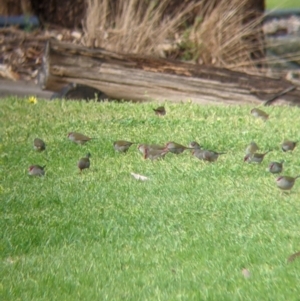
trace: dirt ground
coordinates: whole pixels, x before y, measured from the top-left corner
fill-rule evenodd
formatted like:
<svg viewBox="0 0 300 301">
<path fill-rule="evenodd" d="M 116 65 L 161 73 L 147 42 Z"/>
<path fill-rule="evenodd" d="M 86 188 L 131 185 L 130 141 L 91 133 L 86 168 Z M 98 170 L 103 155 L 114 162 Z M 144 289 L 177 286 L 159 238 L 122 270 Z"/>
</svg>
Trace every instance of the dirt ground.
<svg viewBox="0 0 300 301">
<path fill-rule="evenodd" d="M 18 81 L 12 81 L 0 78 L 0 99 L 4 97 L 11 96 L 25 97 L 30 96 L 35 96 L 39 98 L 50 99 L 50 97 L 53 93 L 54 92 L 48 91 L 44 91 L 39 88 L 34 82 Z"/>
</svg>

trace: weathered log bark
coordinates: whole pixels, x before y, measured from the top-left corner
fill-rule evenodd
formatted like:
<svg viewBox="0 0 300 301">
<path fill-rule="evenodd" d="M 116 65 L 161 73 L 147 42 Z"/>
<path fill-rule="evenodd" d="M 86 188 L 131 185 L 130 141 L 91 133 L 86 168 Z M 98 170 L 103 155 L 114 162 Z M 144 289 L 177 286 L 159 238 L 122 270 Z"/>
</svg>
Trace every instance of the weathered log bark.
<svg viewBox="0 0 300 301">
<path fill-rule="evenodd" d="M 196 65 L 180 62 L 137 55 L 119 54 L 100 49 L 90 49 L 76 45 L 50 40 L 47 45 L 39 78 L 39 86 L 47 90 L 58 90 L 68 82 L 72 82 L 89 86 L 99 89 L 112 98 L 137 101 L 156 100 L 162 101 L 167 100 L 177 102 L 190 100 L 197 103 L 218 103 L 222 102 L 238 104 L 243 102 L 260 104 L 264 100 L 268 100 L 285 90 L 290 90 L 293 86 L 288 80 L 251 75 L 222 68 Z M 279 97 L 283 103 L 299 104 L 300 96 L 300 89 L 295 89 Z"/>
</svg>

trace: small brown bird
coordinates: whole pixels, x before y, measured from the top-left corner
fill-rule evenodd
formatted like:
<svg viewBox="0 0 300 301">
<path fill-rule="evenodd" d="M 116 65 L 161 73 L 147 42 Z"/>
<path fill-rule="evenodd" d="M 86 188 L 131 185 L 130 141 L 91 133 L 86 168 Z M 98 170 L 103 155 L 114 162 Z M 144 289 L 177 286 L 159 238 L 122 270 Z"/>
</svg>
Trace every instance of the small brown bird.
<svg viewBox="0 0 300 301">
<path fill-rule="evenodd" d="M 45 150 L 46 149 L 46 145 L 44 141 L 43 140 L 39 138 L 35 138 L 33 144 L 33 146 L 35 150 L 40 152 Z"/>
<path fill-rule="evenodd" d="M 150 159 L 152 161 L 157 159 L 164 158 L 164 156 L 170 151 L 167 149 L 161 149 L 163 150 L 157 149 L 150 149 L 146 147 L 145 150 L 144 155 L 144 159 Z"/>
<path fill-rule="evenodd" d="M 95 139 L 96 138 L 91 138 L 80 133 L 75 132 L 72 132 L 68 133 L 68 138 L 75 143 L 82 145 L 91 140 L 91 139 Z"/>
<path fill-rule="evenodd" d="M 84 169 L 89 168 L 90 166 L 90 159 L 88 159 L 92 156 L 91 155 L 90 153 L 87 154 L 85 154 L 87 155 L 79 160 L 77 165 L 80 170 L 80 172 Z"/>
<path fill-rule="evenodd" d="M 268 167 L 268 171 L 272 173 L 278 173 L 282 172 L 283 168 L 283 164 L 284 162 L 283 160 L 279 162 L 271 162 Z"/>
<path fill-rule="evenodd" d="M 191 149 L 193 148 L 183 146 L 183 145 L 176 143 L 172 141 L 166 143 L 165 148 L 169 150 L 169 152 L 176 154 L 180 154 L 181 153 L 185 150 L 187 149 Z"/>
<path fill-rule="evenodd" d="M 300 251 L 298 252 L 297 252 L 289 256 L 287 261 L 289 262 L 293 262 L 295 259 L 300 257 Z"/>
<path fill-rule="evenodd" d="M 220 155 L 223 155 L 227 153 L 220 153 L 210 150 L 203 149 L 197 142 L 194 141 L 190 143 L 189 146 L 193 146 L 193 148 L 192 155 L 193 155 L 200 160 L 208 161 L 211 162 L 216 162 Z"/>
<path fill-rule="evenodd" d="M 223 152 L 221 153 L 216 152 L 209 150 L 205 150 L 200 148 L 196 148 L 192 153 L 195 157 L 201 160 L 207 161 L 210 162 L 214 162 L 218 159 L 219 155 L 225 154 L 227 154 Z"/>
<path fill-rule="evenodd" d="M 140 152 L 144 155 L 145 155 L 145 148 L 148 148 L 150 150 L 164 150 L 165 148 L 165 146 L 154 144 L 139 144 L 138 147 L 137 147 Z"/>
<path fill-rule="evenodd" d="M 31 176 L 43 176 L 45 175 L 45 171 L 44 169 L 46 165 L 45 166 L 35 165 L 31 165 L 28 170 L 28 174 Z"/>
<path fill-rule="evenodd" d="M 211 162 L 215 162 L 218 159 L 219 155 L 225 154 L 227 153 L 221 152 L 220 153 L 218 152 L 208 150 L 204 150 L 203 155 L 203 160 Z"/>
<path fill-rule="evenodd" d="M 191 155 L 193 155 L 197 157 L 198 156 L 194 154 L 196 153 L 194 152 L 199 151 L 200 154 L 201 147 L 202 148 L 199 143 L 198 143 L 195 141 L 191 141 L 188 146 L 191 148 Z"/>
<path fill-rule="evenodd" d="M 269 115 L 265 112 L 257 108 L 253 108 L 251 111 L 251 113 L 254 117 L 259 118 L 260 118 L 265 121 L 269 118 Z"/>
<path fill-rule="evenodd" d="M 152 110 L 154 111 L 156 115 L 161 116 L 162 116 L 166 115 L 166 111 L 164 106 L 161 106 L 155 109 Z"/>
<path fill-rule="evenodd" d="M 265 155 L 269 153 L 272 150 L 270 150 L 266 152 L 261 154 L 260 153 L 248 154 L 244 157 L 244 162 L 253 163 L 261 163 L 263 160 Z"/>
<path fill-rule="evenodd" d="M 194 149 L 200 149 L 201 148 L 200 144 L 195 141 L 191 141 L 189 144 L 189 148 Z"/>
<path fill-rule="evenodd" d="M 199 159 L 200 160 L 204 160 L 204 152 L 206 151 L 200 148 L 196 148 L 192 150 L 192 155 Z"/>
<path fill-rule="evenodd" d="M 285 152 L 289 151 L 293 151 L 296 146 L 298 142 L 299 141 L 293 141 L 285 140 L 281 145 L 282 150 Z"/>
<path fill-rule="evenodd" d="M 296 179 L 300 177 L 300 175 L 299 175 L 295 177 L 283 176 L 278 177 L 276 180 L 277 187 L 283 190 L 289 190 L 294 186 L 295 182 Z"/>
<path fill-rule="evenodd" d="M 254 154 L 257 150 L 258 152 L 259 148 L 257 144 L 253 141 L 247 146 L 245 151 L 246 155 L 249 154 Z"/>
<path fill-rule="evenodd" d="M 120 140 L 113 142 L 113 146 L 116 151 L 121 152 L 125 152 L 123 153 L 127 152 L 131 145 L 135 144 L 135 143 L 123 140 Z"/>
</svg>

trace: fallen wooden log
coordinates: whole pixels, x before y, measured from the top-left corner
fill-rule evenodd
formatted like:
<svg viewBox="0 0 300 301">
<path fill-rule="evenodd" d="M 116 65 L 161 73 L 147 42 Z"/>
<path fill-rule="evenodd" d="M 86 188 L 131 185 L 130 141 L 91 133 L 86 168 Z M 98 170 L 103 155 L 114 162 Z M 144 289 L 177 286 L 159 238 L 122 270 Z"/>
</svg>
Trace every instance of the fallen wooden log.
<svg viewBox="0 0 300 301">
<path fill-rule="evenodd" d="M 42 65 L 39 75 L 39 84 L 42 89 L 57 91 L 65 84 L 72 82 L 89 86 L 99 89 L 112 98 L 139 101 L 156 100 L 160 101 L 167 100 L 176 102 L 187 101 L 192 101 L 196 103 L 229 103 L 233 104 L 248 103 L 259 104 L 278 95 L 281 103 L 298 105 L 300 101 L 300 90 L 293 88 L 293 84 L 286 80 L 247 74 L 222 68 L 198 65 L 138 55 L 120 54 L 101 49 L 91 49 L 76 45 L 50 40 L 46 47 Z M 288 91 L 284 95 L 283 91 Z"/>
</svg>

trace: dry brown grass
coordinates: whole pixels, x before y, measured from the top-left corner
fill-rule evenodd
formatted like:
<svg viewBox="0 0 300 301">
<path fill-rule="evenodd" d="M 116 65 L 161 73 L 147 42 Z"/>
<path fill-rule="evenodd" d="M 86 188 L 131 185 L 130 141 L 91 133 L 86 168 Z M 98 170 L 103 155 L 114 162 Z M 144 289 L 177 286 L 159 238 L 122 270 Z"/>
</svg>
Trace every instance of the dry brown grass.
<svg viewBox="0 0 300 301">
<path fill-rule="evenodd" d="M 248 0 L 233 0 L 229 1 L 223 1 L 213 10 L 211 14 L 204 19 L 202 23 L 192 29 L 190 37 L 193 43 L 198 46 L 194 49 L 199 52 L 195 54 L 204 64 L 212 64 L 236 69 L 254 67 L 258 61 L 254 61 L 254 55 L 261 62 L 260 58 L 264 51 L 264 40 L 261 25 L 264 16 L 252 17 L 257 15 L 256 11 L 249 9 L 245 9 Z M 250 20 L 246 24 L 245 20 Z"/>
<path fill-rule="evenodd" d="M 115 52 L 135 53 L 164 56 L 180 59 L 190 60 L 202 64 L 210 64 L 231 69 L 240 70 L 251 73 L 269 73 L 268 64 L 273 65 L 277 58 L 264 57 L 266 46 L 262 27 L 264 16 L 262 12 L 249 8 L 249 0 L 234 0 L 222 1 L 214 0 L 203 2 L 198 0 L 190 1 L 182 1 L 182 5 L 178 7 L 170 14 L 166 14 L 166 9 L 170 7 L 172 0 L 151 1 L 147 1 L 131 0 L 87 0 L 88 6 L 86 20 L 84 26 L 84 45 L 91 47 L 102 47 Z M 199 18 L 195 18 L 194 25 L 187 27 L 181 26 L 188 17 L 196 11 L 199 11 Z M 286 59 L 291 59 L 299 55 L 294 53 L 290 56 L 285 54 Z"/>
<path fill-rule="evenodd" d="M 188 17 L 188 14 L 199 5 L 199 1 L 182 1 L 182 5 L 178 6 L 171 14 L 165 15 L 167 6 L 170 4 L 171 0 L 152 1 L 148 1 L 130 0 L 118 0 L 114 1 L 106 0 L 87 0 L 88 6 L 86 20 L 84 26 L 85 37 L 84 44 L 88 46 L 99 47 L 103 47 L 109 50 L 119 52 L 151 54 L 151 55 L 161 53 L 161 48 L 169 39 L 174 41 L 174 35 L 178 32 L 179 28 Z M 116 5 L 111 6 L 115 1 Z"/>
<path fill-rule="evenodd" d="M 215 1 L 208 2 L 200 10 L 205 16 L 201 23 L 198 18 L 191 28 L 185 30 L 180 27 L 189 14 L 201 5 L 201 1 L 190 1 L 175 9 L 172 15 L 165 16 L 166 7 L 170 4 L 170 0 L 154 1 L 149 1 L 145 8 L 145 1 L 133 0 L 116 0 L 117 5 L 113 9 L 110 0 L 87 0 L 88 5 L 86 22 L 84 27 L 85 35 L 84 44 L 88 46 L 103 47 L 109 50 L 120 52 L 152 54 L 162 55 L 162 47 L 169 45 L 171 51 L 180 53 L 179 48 L 186 47 L 189 55 L 184 57 L 198 62 L 231 68 L 255 67 L 252 55 L 260 57 L 264 50 L 264 45 L 261 27 L 262 16 L 252 22 L 250 21 L 245 24 L 245 20 L 251 20 L 256 12 L 245 8 L 247 0 Z M 181 45 L 175 43 L 176 37 Z"/>
<path fill-rule="evenodd" d="M 266 49 L 273 49 L 286 48 L 280 41 L 266 43 L 267 40 L 264 35 L 262 27 L 265 15 L 258 11 L 247 7 L 248 0 L 231 0 L 218 2 L 217 0 L 213 0 L 208 2 L 206 7 L 201 7 L 199 11 L 204 11 L 205 17 L 202 22 L 193 26 L 189 36 L 190 44 L 194 46 L 192 55 L 198 62 L 206 64 L 212 64 L 231 69 L 244 71 L 248 73 L 273 75 L 269 68 L 279 64 L 288 66 L 288 61 L 299 61 L 299 52 L 287 53 L 276 56 L 265 56 Z"/>
</svg>

